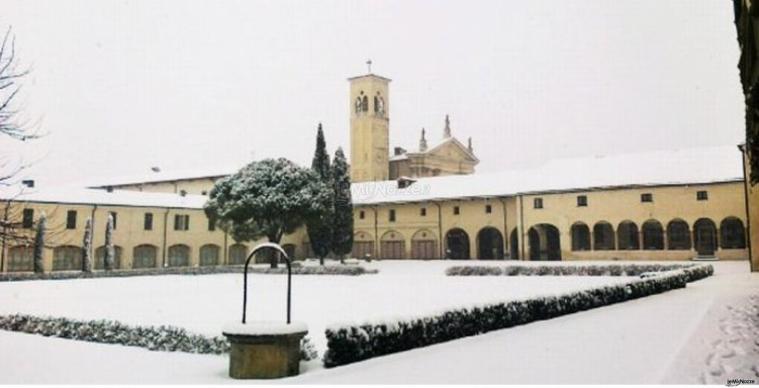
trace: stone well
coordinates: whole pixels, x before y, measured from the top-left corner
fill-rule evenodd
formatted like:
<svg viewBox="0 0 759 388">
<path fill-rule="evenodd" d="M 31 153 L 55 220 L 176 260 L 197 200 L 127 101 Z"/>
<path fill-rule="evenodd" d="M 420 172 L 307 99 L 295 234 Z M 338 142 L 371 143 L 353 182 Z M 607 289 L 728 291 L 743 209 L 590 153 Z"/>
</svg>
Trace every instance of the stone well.
<svg viewBox="0 0 759 388">
<path fill-rule="evenodd" d="M 258 321 L 244 324 L 238 323 L 228 325 L 223 328 L 223 333 L 231 343 L 229 376 L 236 379 L 271 379 L 299 375 L 300 345 L 302 339 L 308 332 L 307 327 L 304 323 L 294 322 L 289 324 L 277 322 Z"/>
</svg>

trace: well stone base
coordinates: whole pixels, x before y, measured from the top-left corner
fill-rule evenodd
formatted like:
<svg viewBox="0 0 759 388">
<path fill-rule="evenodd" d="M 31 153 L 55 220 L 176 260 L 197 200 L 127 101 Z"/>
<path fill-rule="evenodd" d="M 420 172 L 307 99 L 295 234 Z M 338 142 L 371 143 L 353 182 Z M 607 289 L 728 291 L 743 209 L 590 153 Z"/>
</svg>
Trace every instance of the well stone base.
<svg viewBox="0 0 759 388">
<path fill-rule="evenodd" d="M 229 376 L 236 379 L 271 379 L 299 375 L 300 344 L 307 331 L 282 334 L 238 334 L 223 332 L 231 343 Z"/>
</svg>

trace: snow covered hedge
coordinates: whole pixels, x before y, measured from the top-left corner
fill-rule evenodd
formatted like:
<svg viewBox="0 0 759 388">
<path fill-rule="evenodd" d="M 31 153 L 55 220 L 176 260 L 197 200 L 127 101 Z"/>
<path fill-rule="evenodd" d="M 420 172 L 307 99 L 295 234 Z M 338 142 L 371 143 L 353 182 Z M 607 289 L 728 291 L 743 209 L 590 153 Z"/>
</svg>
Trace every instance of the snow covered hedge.
<svg viewBox="0 0 759 388">
<path fill-rule="evenodd" d="M 511 276 L 639 276 L 644 273 L 661 272 L 702 266 L 702 264 L 688 263 L 679 263 L 675 264 L 601 264 L 579 265 L 514 265 L 492 266 L 454 266 L 447 269 L 445 275 L 452 276 L 496 276 L 500 275 Z"/>
<path fill-rule="evenodd" d="M 236 273 L 243 273 L 244 265 L 230 265 L 228 266 L 175 267 L 139 269 L 130 269 L 106 271 L 94 271 L 90 273 L 78 271 L 58 271 L 42 273 L 24 272 L 18 272 L 0 273 L 0 281 L 45 280 L 56 280 L 86 278 L 117 277 L 171 275 L 194 275 Z M 291 274 L 298 275 L 344 275 L 353 276 L 367 274 L 377 274 L 378 270 L 353 265 L 315 266 L 303 266 L 293 265 Z M 267 267 L 256 266 L 249 268 L 249 273 L 266 274 L 285 274 L 287 270 L 283 267 L 274 269 Z"/>
<path fill-rule="evenodd" d="M 323 360 L 325 367 L 334 367 L 393 353 L 399 352 L 532 322 L 551 318 L 656 294 L 679 288 L 684 288 L 687 282 L 712 273 L 711 266 L 667 271 L 651 277 L 635 279 L 626 283 L 596 287 L 586 290 L 552 296 L 538 297 L 446 311 L 436 315 L 395 322 L 387 322 L 331 327 L 326 330 L 327 350 Z"/>
<path fill-rule="evenodd" d="M 19 314 L 0 316 L 0 330 L 14 331 L 83 341 L 141 347 L 156 351 L 163 351 L 208 354 L 221 354 L 229 352 L 230 345 L 224 336 L 211 337 L 189 333 L 185 329 L 169 326 L 150 327 L 136 326 L 129 326 L 117 321 L 101 320 L 82 321 L 65 318 L 41 317 Z M 308 360 L 318 357 L 314 347 L 306 337 L 301 344 L 301 359 Z"/>
</svg>

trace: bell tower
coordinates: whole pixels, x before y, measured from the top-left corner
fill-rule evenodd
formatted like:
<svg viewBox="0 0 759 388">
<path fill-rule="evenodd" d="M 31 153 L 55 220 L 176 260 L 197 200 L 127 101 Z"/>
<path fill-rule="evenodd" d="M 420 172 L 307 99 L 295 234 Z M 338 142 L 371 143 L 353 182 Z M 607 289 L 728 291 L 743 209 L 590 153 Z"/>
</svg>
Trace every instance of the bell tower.
<svg viewBox="0 0 759 388">
<path fill-rule="evenodd" d="M 350 164 L 352 182 L 379 181 L 389 179 L 389 100 L 388 87 L 391 80 L 371 73 L 371 61 L 368 61 L 369 73 L 365 75 L 349 78 L 350 86 L 350 135 L 351 149 Z"/>
</svg>

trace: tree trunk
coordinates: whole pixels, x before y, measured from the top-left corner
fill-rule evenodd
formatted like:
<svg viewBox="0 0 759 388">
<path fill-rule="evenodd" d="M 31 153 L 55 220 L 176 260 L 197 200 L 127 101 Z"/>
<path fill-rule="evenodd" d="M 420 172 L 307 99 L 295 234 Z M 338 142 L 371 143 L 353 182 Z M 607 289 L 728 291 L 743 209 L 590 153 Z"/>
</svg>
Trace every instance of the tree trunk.
<svg viewBox="0 0 759 388">
<path fill-rule="evenodd" d="M 278 268 L 278 264 L 280 257 L 280 253 L 277 251 L 273 251 L 268 250 L 264 252 L 271 252 L 271 254 L 266 253 L 269 255 L 270 263 L 270 268 L 274 269 Z M 274 243 L 279 244 L 282 234 L 278 232 L 275 232 L 268 235 L 267 238 L 270 242 Z"/>
</svg>

